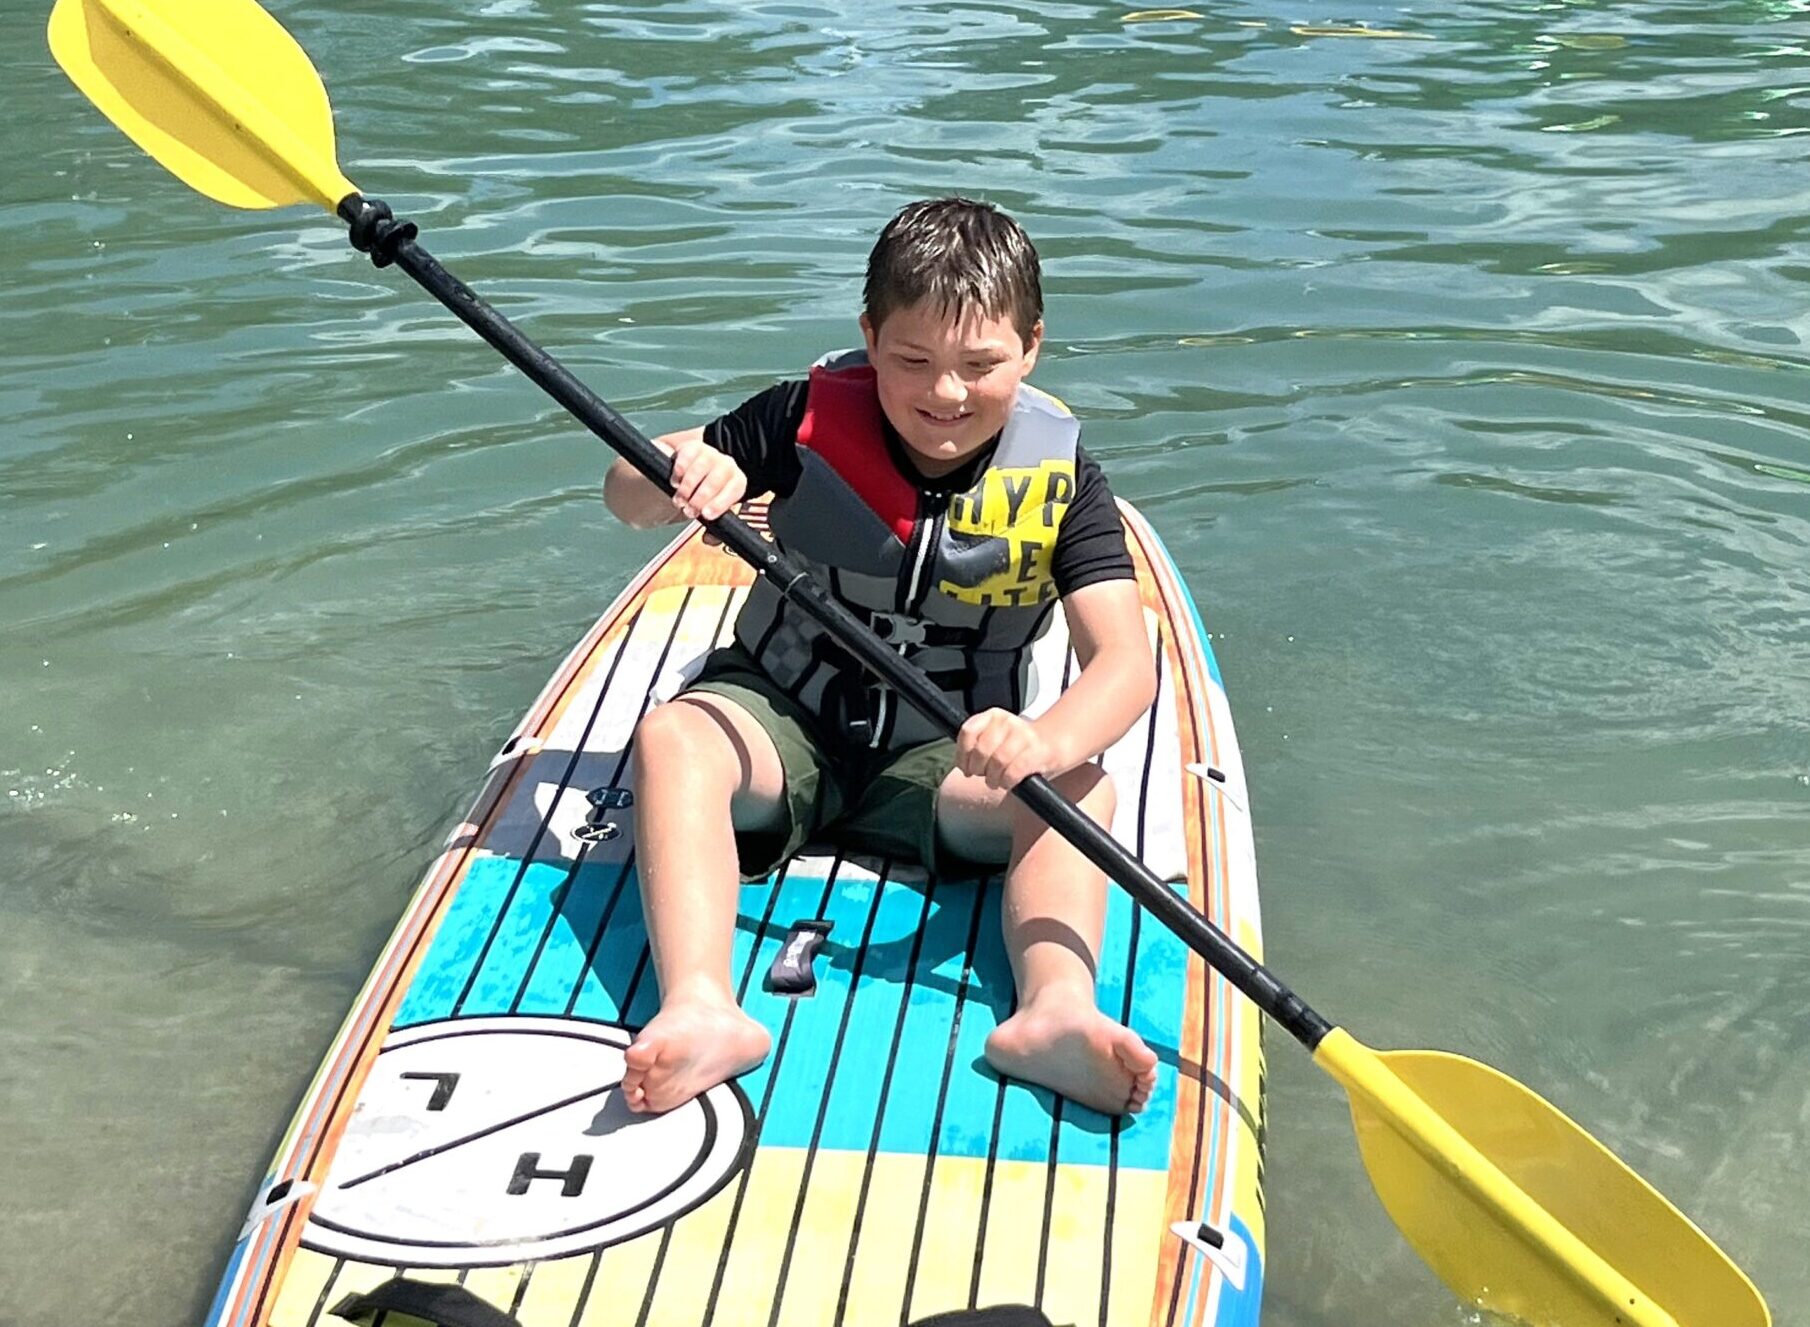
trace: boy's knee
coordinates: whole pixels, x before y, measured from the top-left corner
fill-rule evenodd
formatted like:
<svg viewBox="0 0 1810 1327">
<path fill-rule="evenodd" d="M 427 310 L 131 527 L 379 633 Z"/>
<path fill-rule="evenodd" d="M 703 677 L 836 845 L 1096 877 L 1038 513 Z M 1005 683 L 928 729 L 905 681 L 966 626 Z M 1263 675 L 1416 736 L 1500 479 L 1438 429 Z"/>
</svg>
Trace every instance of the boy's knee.
<svg viewBox="0 0 1810 1327">
<path fill-rule="evenodd" d="M 713 746 L 721 742 L 722 734 L 711 716 L 693 704 L 675 701 L 657 705 L 640 718 L 635 730 L 636 780 L 638 784 L 651 774 L 664 779 L 682 771 L 696 777 L 706 777 L 715 768 L 722 765 L 725 778 L 733 782 L 733 762 L 711 760 Z"/>
<path fill-rule="evenodd" d="M 1109 826 L 1117 807 L 1116 788 L 1111 776 L 1100 766 L 1088 762 L 1051 779 L 1052 786 L 1067 800 L 1075 804 L 1097 823 Z M 1045 823 L 1014 797 L 1011 802 L 1016 817 L 1027 827 L 1035 829 Z"/>
<path fill-rule="evenodd" d="M 1057 783 L 1057 788 L 1078 805 L 1097 821 L 1105 822 L 1110 820 L 1117 806 L 1116 786 L 1111 776 L 1102 767 L 1089 763 L 1066 772 Z"/>
<path fill-rule="evenodd" d="M 634 739 L 638 753 L 646 756 L 683 748 L 688 741 L 693 740 L 692 723 L 695 713 L 690 706 L 683 706 L 668 702 L 657 705 L 641 716 L 635 728 Z"/>
</svg>

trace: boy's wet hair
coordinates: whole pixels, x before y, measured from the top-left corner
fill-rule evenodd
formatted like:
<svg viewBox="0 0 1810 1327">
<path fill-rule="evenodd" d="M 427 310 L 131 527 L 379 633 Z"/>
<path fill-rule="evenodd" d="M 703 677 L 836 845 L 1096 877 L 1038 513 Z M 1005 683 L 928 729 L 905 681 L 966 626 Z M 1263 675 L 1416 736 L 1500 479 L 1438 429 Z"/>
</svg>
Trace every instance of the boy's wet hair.
<svg viewBox="0 0 1810 1327">
<path fill-rule="evenodd" d="M 990 204 L 956 196 L 915 202 L 902 209 L 884 228 L 869 255 L 864 292 L 865 313 L 876 331 L 891 313 L 927 300 L 959 320 L 977 312 L 984 317 L 1009 317 L 1026 345 L 1042 315 L 1039 258 L 1027 235 L 1013 219 Z"/>
</svg>

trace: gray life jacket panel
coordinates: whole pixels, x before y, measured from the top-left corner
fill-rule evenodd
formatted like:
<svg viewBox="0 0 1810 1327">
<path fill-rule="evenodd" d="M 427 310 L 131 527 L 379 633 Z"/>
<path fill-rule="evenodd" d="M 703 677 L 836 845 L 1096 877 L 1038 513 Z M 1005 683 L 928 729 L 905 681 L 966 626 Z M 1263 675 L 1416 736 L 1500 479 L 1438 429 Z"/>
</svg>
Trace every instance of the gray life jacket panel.
<svg viewBox="0 0 1810 1327">
<path fill-rule="evenodd" d="M 862 349 L 831 354 L 812 367 L 797 445 L 803 474 L 791 495 L 773 500 L 768 519 L 778 544 L 805 564 L 831 593 L 920 669 L 965 714 L 995 707 L 1021 713 L 1027 697 L 1032 645 L 1048 626 L 1058 595 L 1052 572 L 1054 546 L 1064 514 L 1075 495 L 1079 423 L 1058 400 L 1023 384 L 991 459 L 964 493 L 929 491 L 900 471 L 888 445 L 873 371 Z M 943 736 L 937 728 L 866 671 L 765 579 L 757 580 L 735 624 L 737 638 L 767 674 L 845 741 L 877 750 L 897 750 Z"/>
</svg>

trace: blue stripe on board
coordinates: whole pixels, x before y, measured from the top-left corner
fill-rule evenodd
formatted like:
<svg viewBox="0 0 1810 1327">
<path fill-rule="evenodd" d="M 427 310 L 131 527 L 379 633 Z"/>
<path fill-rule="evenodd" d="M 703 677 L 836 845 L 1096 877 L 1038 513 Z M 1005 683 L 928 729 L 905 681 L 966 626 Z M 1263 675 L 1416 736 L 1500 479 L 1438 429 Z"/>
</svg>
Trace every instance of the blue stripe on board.
<svg viewBox="0 0 1810 1327">
<path fill-rule="evenodd" d="M 572 1000 L 572 1016 L 635 1025 L 622 1008 L 647 940 L 637 872 L 631 867 L 622 882 L 603 935 L 599 940 L 594 928 L 582 933 L 587 953 L 594 944 L 596 952 L 579 973 L 581 984 L 573 1001 L 571 986 L 566 987 L 566 1000 Z M 622 868 L 618 865 L 598 887 L 614 893 Z M 655 985 L 650 973 L 641 978 L 649 986 Z"/>
<path fill-rule="evenodd" d="M 986 1062 L 986 1036 L 1012 1013 L 1012 963 L 1006 957 L 1006 943 L 999 933 L 999 884 L 985 887 L 966 879 L 951 896 L 973 900 L 976 889 L 981 889 L 981 930 L 974 940 L 974 975 L 968 984 L 968 997 L 961 1007 L 961 1024 L 956 1033 L 956 1052 L 950 1060 L 941 1134 L 936 1142 L 937 1157 L 986 1157 L 994 1145 L 994 1111 L 999 1105 L 999 1077 Z M 1050 1116 L 1032 1100 L 1032 1110 L 1043 1118 L 1042 1136 L 1025 1139 L 1015 1131 L 1001 1131 L 999 1155 L 1017 1160 L 1050 1160 Z M 1044 1088 L 1027 1088 L 1006 1092 L 1006 1111 L 1012 1109 L 1012 1097 L 1023 1097 Z M 1055 1101 L 1050 1093 L 1043 1093 L 1045 1102 Z"/>
<path fill-rule="evenodd" d="M 1097 1003 L 1116 1017 L 1124 1005 L 1126 971 L 1129 961 L 1134 902 L 1123 889 L 1108 885 L 1107 912 L 1096 981 Z M 1112 1162 L 1112 1118 L 1071 1101 L 1064 1106 L 1058 1158 L 1065 1163 L 1108 1165 Z M 1149 1110 L 1160 1114 L 1129 1117 L 1120 1130 L 1120 1163 L 1139 1167 L 1153 1127 L 1160 1137 L 1161 1155 L 1155 1164 L 1166 1169 L 1169 1145 L 1168 1121 L 1173 1115 L 1173 1096 L 1162 1097 L 1160 1084 Z M 1133 977 L 1138 999 L 1180 1004 L 1181 987 L 1164 988 L 1147 984 L 1141 966 Z"/>
<path fill-rule="evenodd" d="M 1158 1054 L 1157 1080 L 1148 1109 L 1127 1121 L 1120 1134 L 1120 1163 L 1166 1171 L 1179 1088 L 1179 1056 L 1188 977 L 1188 947 L 1167 928 L 1146 915 L 1139 929 L 1130 1025 Z M 1064 1160 L 1104 1160 L 1111 1139 L 1097 1139 L 1098 1156 L 1080 1148 L 1072 1158 L 1065 1149 Z M 1174 891 L 1185 896 L 1185 887 Z"/>
<path fill-rule="evenodd" d="M 871 1141 L 892 1045 L 891 1029 L 896 1025 L 907 979 L 916 924 L 923 912 L 925 882 L 891 880 L 884 884 L 863 968 L 863 978 L 856 996 L 858 1003 L 843 1045 L 819 1147 L 832 1150 L 865 1151 Z M 894 1090 L 909 1094 L 922 1091 L 922 1080 L 906 1080 L 894 1071 Z"/>
<path fill-rule="evenodd" d="M 1263 1257 L 1248 1227 L 1242 1219 L 1234 1215 L 1231 1222 L 1231 1231 L 1244 1242 L 1249 1256 L 1244 1289 L 1235 1291 L 1228 1283 L 1222 1290 L 1216 1327 L 1259 1327 L 1264 1275 Z"/>
<path fill-rule="evenodd" d="M 821 915 L 832 923 L 832 929 L 814 964 L 817 981 L 814 995 L 793 1001 L 751 987 L 744 1006 L 774 1033 L 776 1045 L 788 1004 L 793 1010 L 782 1069 L 760 1124 L 763 1144 L 808 1148 L 817 1125 L 844 1010 L 850 1004 L 853 975 L 860 939 L 883 888 L 876 878 L 843 865 L 825 911 L 786 911 L 783 898 L 771 921 L 774 946 L 782 943 L 792 923 Z M 823 899 L 824 876 L 799 875 L 797 866 L 787 884 L 798 884 L 814 909 Z M 882 1036 L 878 1025 L 868 1022 L 864 1005 L 847 1031 L 850 1042 Z M 756 1101 L 764 1090 L 767 1067 L 743 1079 L 742 1088 Z M 850 1128 L 851 1144 L 857 1135 L 864 1150 L 867 1136 Z M 765 961 L 756 972 L 757 981 L 765 976 Z M 871 1116 L 860 1122 L 871 1133 Z"/>
<path fill-rule="evenodd" d="M 1000 1160 L 1048 1162 L 1055 1095 L 1046 1089 L 1013 1083 L 1007 1087 L 1001 1102 L 999 1075 L 984 1061 L 984 1040 L 1012 1013 L 1014 992 L 1010 964 L 1001 930 L 1001 886 L 995 882 L 986 887 L 981 925 L 975 944 L 974 983 L 962 1016 L 938 1150 L 940 1156 L 995 1156 Z M 1000 1116 L 996 1149 L 993 1124 L 996 1111 Z"/>
<path fill-rule="evenodd" d="M 965 956 L 963 949 L 974 903 L 975 882 L 939 883 L 921 952 L 878 1148 L 881 1153 L 928 1154 L 937 1095 L 923 1086 L 940 1082 Z M 885 887 L 833 1089 L 835 1096 L 818 1146 L 833 1150 L 864 1151 L 868 1145 L 916 919 L 922 911 L 922 885 L 891 882 Z M 819 959 L 820 993 L 801 1003 L 792 1028 L 792 1049 L 760 1130 L 763 1145 L 808 1147 L 842 1003 L 849 998 L 850 956 L 833 954 L 837 938 L 861 933 L 874 884 L 863 876 L 839 883 L 828 912 L 837 923 L 828 962 Z M 998 1080 L 982 1058 L 985 1039 L 1010 1008 L 1011 973 L 999 929 L 998 887 L 984 897 L 973 982 L 964 1001 L 937 1154 L 984 1159 L 989 1153 Z M 1152 1170 L 1167 1169 L 1175 1097 L 1173 1056 L 1182 989 L 1169 966 L 1146 955 L 1163 947 L 1161 939 L 1140 941 L 1139 1001 L 1173 1006 L 1145 1022 L 1144 1034 L 1171 1051 L 1162 1068 L 1169 1089 L 1120 1131 L 1119 1165 Z M 1041 1088 L 1010 1084 L 998 1152 L 1000 1159 L 1048 1161 L 1053 1096 Z M 1104 1165 L 1110 1162 L 1110 1120 L 1068 1102 L 1058 1143 L 1062 1161 Z M 772 934 L 763 939 L 756 970 L 765 972 L 787 928 L 821 898 L 822 878 L 788 880 L 797 893 L 775 909 Z M 752 989 L 744 1006 L 775 1033 L 785 1018 L 786 1000 Z M 1122 979 L 1130 915 L 1129 902 L 1116 907 L 1116 969 Z M 742 1079 L 742 1089 L 757 1101 L 766 1087 L 765 1065 Z"/>
<path fill-rule="evenodd" d="M 793 1000 L 766 990 L 764 978 L 794 922 L 817 917 L 824 905 L 825 877 L 805 862 L 795 862 L 781 884 L 772 908 L 770 924 L 760 936 L 753 954 L 754 976 L 742 1005 L 746 1012 L 766 1026 L 775 1036 L 775 1048 Z M 797 1100 L 801 1094 L 811 1095 L 813 1108 L 823 1081 L 804 1082 L 792 1071 L 792 1056 L 799 1054 L 796 1023 L 786 1053 L 787 1076 L 778 1084 L 760 1128 L 763 1145 L 786 1140 L 782 1145 L 808 1147 L 814 1112 L 803 1111 Z M 776 1056 L 771 1053 L 764 1063 L 737 1081 L 752 1102 L 763 1101 Z M 824 999 L 823 983 L 838 982 L 846 990 L 848 973 L 820 957 L 816 965 L 821 994 L 798 1003 L 807 1007 Z M 850 909 L 833 901 L 830 914 L 838 923 L 833 938 L 846 942 L 851 930 L 859 938 L 860 922 L 849 922 Z M 768 1121 L 781 1122 L 776 1135 L 768 1133 Z M 871 882 L 862 882 L 864 895 L 871 887 Z"/>
<path fill-rule="evenodd" d="M 220 1285 L 211 1303 L 204 1327 L 214 1327 L 221 1322 L 228 1294 L 233 1287 L 251 1241 L 261 1231 L 262 1227 L 240 1240 L 235 1243 L 231 1256 L 222 1276 Z M 259 1188 L 260 1195 L 268 1188 L 271 1177 L 267 1176 Z"/>
<path fill-rule="evenodd" d="M 400 1028 L 419 1023 L 450 1017 L 521 864 L 513 858 L 480 858 L 470 863 L 463 881 L 459 882 L 445 915 L 397 1013 L 393 1027 Z"/>
<path fill-rule="evenodd" d="M 622 861 L 588 862 L 578 869 L 555 917 L 545 945 L 515 1008 L 523 1014 L 565 1014 L 574 991 L 587 976 L 586 960 L 590 945 L 609 910 L 612 927 L 622 920 L 625 908 L 635 907 L 634 916 L 639 916 L 635 881 Z"/>
<path fill-rule="evenodd" d="M 651 1021 L 659 1009 L 658 979 L 652 968 L 651 953 L 636 954 L 633 970 L 624 975 L 624 982 L 633 981 L 633 991 L 624 990 L 630 999 L 624 1012 L 621 1020 L 631 1027 L 640 1027 Z M 644 923 L 640 935 L 641 949 L 647 951 Z M 743 923 L 738 918 L 738 927 Z"/>
<path fill-rule="evenodd" d="M 500 1015 L 509 1012 L 553 918 L 555 899 L 573 871 L 570 863 L 556 861 L 531 863 L 495 932 L 457 1014 L 476 1017 Z M 570 938 L 570 926 L 557 927 Z M 548 936 L 549 947 L 554 943 L 554 936 Z"/>
<path fill-rule="evenodd" d="M 497 913 L 522 867 L 515 859 L 481 858 L 472 863 L 397 1014 L 397 1028 L 450 1016 L 481 955 L 483 962 L 459 1015 L 475 1017 L 507 1013 L 543 933 L 547 939 L 519 1012 L 561 1013 L 580 980 L 574 1016 L 638 1026 L 657 1009 L 657 983 L 644 969 L 628 1009 L 622 1003 L 645 955 L 646 937 L 637 881 L 631 867 L 591 962 L 585 957 L 624 868 L 609 862 L 581 865 L 548 928 L 553 899 L 570 870 L 562 863 L 530 863 L 500 924 Z M 843 1004 L 855 999 L 820 1148 L 866 1151 L 923 895 L 921 882 L 879 884 L 864 871 L 839 877 L 826 912 L 836 926 L 818 963 L 819 993 L 798 1004 L 785 1066 L 761 1129 L 764 1145 L 809 1147 Z M 921 1087 L 940 1081 L 966 956 L 964 950 L 978 883 L 939 883 L 920 955 L 878 1150 L 927 1155 L 937 1094 Z M 999 927 L 999 886 L 985 890 L 972 983 L 965 998 L 937 1153 L 983 1159 L 989 1154 L 998 1080 L 982 1059 L 985 1038 L 1010 1010 L 1011 975 Z M 1175 1072 L 1186 949 L 1161 926 L 1141 927 L 1132 1024 L 1165 1053 L 1152 1106 L 1120 1129 L 1119 1165 L 1166 1170 L 1175 1100 Z M 755 964 L 745 1008 L 777 1035 L 790 1002 L 765 990 L 760 981 L 793 922 L 818 915 L 826 878 L 796 871 L 782 882 L 767 933 L 758 929 L 772 885 L 762 882 L 742 887 L 732 961 L 736 974 Z M 997 1155 L 1003 1160 L 1049 1160 L 1051 1093 L 1016 1083 L 1008 1086 Z M 1105 1165 L 1110 1162 L 1110 1120 L 1068 1102 L 1058 1144 L 1062 1162 Z M 1117 889 L 1110 896 L 1101 983 L 1102 1007 L 1119 1007 L 1129 935 L 1131 902 Z M 853 944 L 875 905 L 879 908 L 859 990 L 851 993 Z M 742 1090 L 758 1102 L 765 1089 L 770 1062 L 741 1079 Z"/>
<path fill-rule="evenodd" d="M 958 990 L 966 960 L 966 947 L 975 899 L 972 885 L 939 881 L 927 922 L 894 1068 L 893 1090 L 878 1142 L 879 1153 L 928 1154 L 932 1126 Z M 875 1037 L 882 1035 L 876 1022 Z"/>
</svg>

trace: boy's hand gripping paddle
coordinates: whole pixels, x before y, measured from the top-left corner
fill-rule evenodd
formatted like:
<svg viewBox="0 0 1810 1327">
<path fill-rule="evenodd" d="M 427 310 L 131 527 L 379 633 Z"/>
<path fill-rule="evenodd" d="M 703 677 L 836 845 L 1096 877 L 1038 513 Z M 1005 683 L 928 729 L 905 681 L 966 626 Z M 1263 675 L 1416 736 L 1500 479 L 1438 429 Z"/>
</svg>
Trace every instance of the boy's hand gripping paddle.
<svg viewBox="0 0 1810 1327">
<path fill-rule="evenodd" d="M 1751 1282 L 1701 1231 L 1589 1134 L 1532 1091 L 1483 1063 L 1439 1051 L 1373 1051 L 1321 1017 L 1039 776 L 1019 784 L 1014 793 L 1301 1043 L 1348 1093 L 1362 1157 L 1383 1204 L 1411 1244 L 1463 1301 L 1544 1327 L 1768 1327 L 1771 1315 Z M 58 0 L 49 24 L 50 49 L 77 86 L 147 152 L 193 188 L 226 204 L 253 209 L 311 202 L 347 220 L 352 242 L 379 266 L 398 265 L 653 482 L 670 493 L 670 460 L 636 429 L 440 265 L 416 242 L 416 228 L 360 194 L 336 165 L 332 115 L 322 83 L 300 46 L 252 0 Z M 793 561 L 730 513 L 710 523 L 710 529 L 906 699 L 953 736 L 965 718 L 920 674 L 828 595 Z"/>
</svg>

